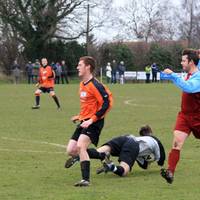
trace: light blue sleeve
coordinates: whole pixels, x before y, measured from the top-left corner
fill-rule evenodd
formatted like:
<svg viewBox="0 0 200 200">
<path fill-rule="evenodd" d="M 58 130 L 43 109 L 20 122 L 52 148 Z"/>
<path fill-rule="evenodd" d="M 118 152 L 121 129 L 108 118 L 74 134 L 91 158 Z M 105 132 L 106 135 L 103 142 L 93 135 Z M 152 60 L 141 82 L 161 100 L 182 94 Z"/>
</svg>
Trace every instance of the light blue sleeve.
<svg viewBox="0 0 200 200">
<path fill-rule="evenodd" d="M 175 73 L 170 74 L 170 80 L 172 80 L 175 85 L 182 90 L 187 93 L 195 93 L 200 92 L 200 74 L 198 71 L 197 73 L 199 74 L 194 74 L 191 78 L 186 81 L 181 77 Z"/>
<path fill-rule="evenodd" d="M 172 78 L 171 74 L 167 74 L 162 72 L 160 72 L 160 79 L 163 80 L 172 80 Z"/>
<path fill-rule="evenodd" d="M 197 66 L 200 71 L 200 59 Z"/>
</svg>

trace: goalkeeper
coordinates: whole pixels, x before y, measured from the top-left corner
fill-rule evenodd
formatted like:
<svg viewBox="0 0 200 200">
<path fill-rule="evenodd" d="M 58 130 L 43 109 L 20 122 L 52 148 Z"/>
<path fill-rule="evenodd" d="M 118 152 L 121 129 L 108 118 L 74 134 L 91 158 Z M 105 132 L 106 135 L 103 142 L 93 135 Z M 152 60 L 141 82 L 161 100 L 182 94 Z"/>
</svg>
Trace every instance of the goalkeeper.
<svg viewBox="0 0 200 200">
<path fill-rule="evenodd" d="M 164 166 L 165 156 L 165 151 L 163 146 L 159 139 L 152 135 L 152 130 L 150 126 L 146 125 L 146 126 L 141 127 L 139 132 L 140 136 L 138 137 L 131 135 L 127 135 L 116 137 L 107 142 L 97 149 L 88 149 L 88 153 L 90 158 L 103 160 L 102 161 L 103 166 L 97 170 L 97 174 L 104 172 L 106 173 L 110 171 L 120 176 L 126 176 L 131 170 L 135 162 L 135 160 L 142 169 L 147 169 L 151 162 L 157 161 L 158 166 Z M 78 157 L 74 158 L 71 158 L 66 161 L 65 166 L 67 168 L 71 167 L 77 160 L 78 162 Z M 110 154 L 115 157 L 119 157 L 118 162 L 119 160 L 119 165 L 115 165 L 110 159 Z"/>
</svg>

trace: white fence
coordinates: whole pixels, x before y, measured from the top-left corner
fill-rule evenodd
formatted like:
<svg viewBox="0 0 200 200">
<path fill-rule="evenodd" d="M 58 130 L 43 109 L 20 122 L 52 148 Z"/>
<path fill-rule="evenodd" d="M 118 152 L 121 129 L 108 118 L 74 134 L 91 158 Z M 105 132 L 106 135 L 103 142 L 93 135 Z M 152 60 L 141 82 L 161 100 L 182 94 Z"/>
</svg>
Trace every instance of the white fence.
<svg viewBox="0 0 200 200">
<path fill-rule="evenodd" d="M 145 71 L 126 71 L 124 75 L 124 79 L 127 80 L 146 80 L 146 75 Z M 183 79 L 186 75 L 187 74 L 183 72 L 181 73 L 176 73 L 179 75 L 183 77 Z M 158 71 L 157 76 L 157 80 L 160 80 L 160 74 Z M 150 75 L 150 79 L 152 79 L 152 72 Z"/>
<path fill-rule="evenodd" d="M 146 75 L 145 71 L 126 71 L 124 75 L 125 80 L 146 80 Z M 160 80 L 160 73 L 157 73 L 157 80 Z M 150 80 L 152 77 L 152 73 L 150 76 Z"/>
</svg>

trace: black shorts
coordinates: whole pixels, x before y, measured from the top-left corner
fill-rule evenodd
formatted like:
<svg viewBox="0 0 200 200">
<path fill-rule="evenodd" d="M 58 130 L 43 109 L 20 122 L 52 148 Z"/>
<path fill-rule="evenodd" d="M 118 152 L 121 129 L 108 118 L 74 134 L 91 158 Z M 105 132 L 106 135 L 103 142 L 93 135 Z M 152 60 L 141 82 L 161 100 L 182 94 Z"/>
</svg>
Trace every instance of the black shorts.
<svg viewBox="0 0 200 200">
<path fill-rule="evenodd" d="M 96 146 L 97 146 L 99 139 L 99 137 L 101 133 L 101 131 L 104 125 L 104 119 L 101 119 L 93 123 L 87 128 L 82 128 L 79 124 L 71 138 L 72 139 L 78 141 L 78 139 L 81 134 L 87 135 L 90 139 L 92 143 Z"/>
<path fill-rule="evenodd" d="M 55 88 L 51 87 L 47 88 L 43 87 L 40 87 L 39 90 L 40 90 L 44 93 L 49 93 L 55 90 L 53 89 Z"/>
<path fill-rule="evenodd" d="M 128 164 L 130 168 L 131 169 L 134 164 L 135 161 L 139 153 L 139 143 L 135 141 L 132 137 L 128 136 L 121 136 L 114 138 L 103 145 L 101 146 L 107 145 L 111 147 L 111 155 L 114 156 L 119 157 L 118 161 L 120 162 L 122 161 Z"/>
</svg>

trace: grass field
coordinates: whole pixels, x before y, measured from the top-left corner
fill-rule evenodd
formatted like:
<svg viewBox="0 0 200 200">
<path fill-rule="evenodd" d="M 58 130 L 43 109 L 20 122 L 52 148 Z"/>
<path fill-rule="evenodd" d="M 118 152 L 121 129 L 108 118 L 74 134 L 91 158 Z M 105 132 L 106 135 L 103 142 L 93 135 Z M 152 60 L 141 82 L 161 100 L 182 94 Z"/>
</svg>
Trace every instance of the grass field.
<svg viewBox="0 0 200 200">
<path fill-rule="evenodd" d="M 65 153 L 65 149 L 60 145 L 65 145 L 74 131 L 75 127 L 70 121 L 70 117 L 79 112 L 78 84 L 56 86 L 56 91 L 62 106 L 62 110 L 58 111 L 53 101 L 46 94 L 41 97 L 41 110 L 31 110 L 31 107 L 34 103 L 34 97 L 33 93 L 35 89 L 33 85 L 18 85 L 2 84 L 0 87 L 0 200 L 7 200 L 92 200 L 111 199 L 120 200 L 126 199 L 134 200 L 159 200 L 164 199 L 169 200 L 188 200 L 186 199 L 200 200 L 199 186 L 200 182 L 200 172 L 199 168 L 200 162 L 200 142 L 192 136 L 187 141 L 181 154 L 181 159 L 176 172 L 174 184 L 169 185 L 159 176 L 159 167 L 154 163 L 148 171 L 141 169 L 136 165 L 128 177 L 124 178 L 120 178 L 112 174 L 95 174 L 96 168 L 100 166 L 100 162 L 92 160 L 91 165 L 91 186 L 87 188 L 76 188 L 72 185 L 80 179 L 80 168 L 78 164 L 69 169 L 64 169 L 64 163 L 67 157 Z M 153 127 L 155 134 L 163 141 L 167 154 L 171 146 L 172 136 L 172 130 L 180 104 L 180 91 L 171 84 L 129 84 L 127 85 L 111 85 L 109 86 L 114 95 L 115 103 L 112 111 L 108 114 L 99 145 L 111 138 L 111 137 L 127 133 L 137 134 L 139 127 L 144 124 L 149 124 Z M 57 147 L 55 144 L 61 144 Z"/>
</svg>

